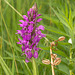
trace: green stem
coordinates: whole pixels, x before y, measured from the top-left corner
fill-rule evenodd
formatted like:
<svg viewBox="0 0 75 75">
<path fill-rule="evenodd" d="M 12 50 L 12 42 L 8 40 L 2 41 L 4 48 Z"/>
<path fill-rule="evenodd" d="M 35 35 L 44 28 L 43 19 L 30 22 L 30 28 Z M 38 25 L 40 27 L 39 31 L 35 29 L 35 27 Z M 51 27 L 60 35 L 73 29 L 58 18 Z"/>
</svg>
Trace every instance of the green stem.
<svg viewBox="0 0 75 75">
<path fill-rule="evenodd" d="M 74 39 L 74 30 L 73 28 L 70 32 L 72 43 L 71 47 L 70 48 L 70 63 L 72 66 L 73 61 L 72 63 L 72 55 L 73 51 L 72 51 Z M 70 69 L 70 75 L 72 75 L 72 69 Z"/>
<path fill-rule="evenodd" d="M 70 64 L 72 64 L 72 49 L 70 47 Z M 70 68 L 70 75 L 72 75 L 72 70 Z"/>
<path fill-rule="evenodd" d="M 34 57 L 32 57 L 32 61 L 33 71 L 33 75 L 37 75 L 36 63 Z"/>
</svg>

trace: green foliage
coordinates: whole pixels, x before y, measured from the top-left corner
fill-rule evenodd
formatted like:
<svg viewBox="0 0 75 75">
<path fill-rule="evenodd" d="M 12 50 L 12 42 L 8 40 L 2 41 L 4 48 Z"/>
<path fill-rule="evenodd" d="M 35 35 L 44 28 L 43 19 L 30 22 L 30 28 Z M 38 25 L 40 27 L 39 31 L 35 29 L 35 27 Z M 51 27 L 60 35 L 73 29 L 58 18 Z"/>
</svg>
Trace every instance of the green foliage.
<svg viewBox="0 0 75 75">
<path fill-rule="evenodd" d="M 37 3 L 38 8 L 38 12 L 42 14 L 43 22 L 42 20 L 39 24 L 43 25 L 45 26 L 45 30 L 46 31 L 42 32 L 46 34 L 46 38 L 44 38 L 40 41 L 39 46 L 42 50 L 39 51 L 39 58 L 35 60 L 37 64 L 36 66 L 38 67 L 39 75 L 52 75 L 51 72 L 51 67 L 50 65 L 46 65 L 42 63 L 42 59 L 45 58 L 51 59 L 50 58 L 49 50 L 50 48 L 50 42 L 51 42 L 58 39 L 61 36 L 65 36 L 66 40 L 62 42 L 58 42 L 58 46 L 53 49 L 57 49 L 57 51 L 53 51 L 53 53 L 55 53 L 61 58 L 62 62 L 57 66 L 56 67 L 55 71 L 56 75 L 68 75 L 70 74 L 69 71 L 72 70 L 72 74 L 75 74 L 75 41 L 75 1 L 73 0 L 0 0 L 0 75 L 32 75 L 33 70 L 32 65 L 32 63 L 31 62 L 27 63 L 29 64 L 25 63 L 25 57 L 20 55 L 22 54 L 22 50 L 21 52 L 21 46 L 20 46 L 15 43 L 19 40 L 18 39 L 19 36 L 15 34 L 16 32 L 16 30 L 21 29 L 18 25 L 19 24 L 19 20 L 22 19 L 22 15 L 26 14 L 30 7 L 32 7 L 35 2 Z M 72 44 L 69 44 L 68 41 L 71 37 L 72 41 Z"/>
</svg>

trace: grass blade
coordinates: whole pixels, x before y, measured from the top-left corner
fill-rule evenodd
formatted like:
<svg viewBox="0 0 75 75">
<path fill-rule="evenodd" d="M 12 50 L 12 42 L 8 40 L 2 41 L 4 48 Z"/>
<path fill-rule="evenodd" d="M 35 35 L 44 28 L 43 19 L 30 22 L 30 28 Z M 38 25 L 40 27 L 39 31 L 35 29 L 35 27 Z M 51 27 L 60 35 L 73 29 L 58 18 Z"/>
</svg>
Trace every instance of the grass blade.
<svg viewBox="0 0 75 75">
<path fill-rule="evenodd" d="M 0 63 L 2 67 L 6 74 L 7 75 L 12 75 L 12 73 L 6 64 L 2 57 L 0 55 Z"/>
</svg>

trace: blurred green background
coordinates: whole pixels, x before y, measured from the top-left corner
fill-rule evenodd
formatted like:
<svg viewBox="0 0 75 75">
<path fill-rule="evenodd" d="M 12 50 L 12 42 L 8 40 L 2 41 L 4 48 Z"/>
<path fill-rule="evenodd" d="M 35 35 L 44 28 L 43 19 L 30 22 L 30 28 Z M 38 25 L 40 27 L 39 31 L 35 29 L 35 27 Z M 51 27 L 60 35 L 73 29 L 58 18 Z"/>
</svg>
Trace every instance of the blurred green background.
<svg viewBox="0 0 75 75">
<path fill-rule="evenodd" d="M 38 10 L 38 14 L 39 13 L 43 15 L 40 17 L 44 19 L 37 25 L 41 25 L 45 26 L 45 31 L 42 32 L 45 34 L 46 34 L 46 38 L 44 38 L 40 41 L 39 46 L 42 50 L 39 51 L 39 56 L 37 60 L 36 58 L 37 66 L 39 71 L 39 75 L 52 75 L 51 72 L 51 67 L 50 65 L 46 65 L 41 62 L 41 61 L 43 58 L 47 58 L 50 59 L 49 50 L 50 45 L 49 43 L 53 41 L 58 39 L 61 36 L 65 36 L 66 40 L 62 42 L 58 42 L 58 46 L 53 48 L 58 50 L 56 51 L 53 50 L 53 53 L 55 53 L 59 56 L 57 57 L 61 57 L 61 62 L 57 67 L 56 65 L 55 71 L 56 75 L 75 75 L 75 0 L 0 0 L 0 75 L 32 75 L 32 64 L 31 62 L 27 63 L 29 64 L 25 63 L 25 57 L 20 55 L 22 54 L 22 50 L 21 52 L 21 46 L 16 44 L 17 41 L 18 43 L 18 37 L 20 37 L 21 36 L 14 34 L 18 31 L 15 31 L 21 29 L 19 25 L 19 20 L 23 19 L 22 18 L 22 15 L 26 15 L 28 10 L 32 7 L 35 2 L 37 3 Z M 68 43 L 68 41 L 71 37 L 72 43 L 73 44 Z"/>
</svg>

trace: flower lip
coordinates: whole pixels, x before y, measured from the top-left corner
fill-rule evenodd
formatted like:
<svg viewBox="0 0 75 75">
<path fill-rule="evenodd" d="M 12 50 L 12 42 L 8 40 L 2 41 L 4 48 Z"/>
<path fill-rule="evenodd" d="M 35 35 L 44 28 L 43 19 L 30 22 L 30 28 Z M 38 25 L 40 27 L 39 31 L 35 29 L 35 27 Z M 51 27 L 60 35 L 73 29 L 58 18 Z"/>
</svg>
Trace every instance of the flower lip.
<svg viewBox="0 0 75 75">
<path fill-rule="evenodd" d="M 37 17 L 41 16 L 41 14 L 38 14 Z"/>
<path fill-rule="evenodd" d="M 42 19 L 42 18 L 40 18 L 36 20 L 38 21 L 36 22 L 40 22 Z"/>
<path fill-rule="evenodd" d="M 29 62 L 26 58 L 25 61 L 27 64 Z"/>
<path fill-rule="evenodd" d="M 19 20 L 19 22 L 24 23 L 24 21 L 23 20 Z"/>
<path fill-rule="evenodd" d="M 45 27 L 41 25 L 38 27 L 38 29 L 43 30 L 44 30 Z"/>
<path fill-rule="evenodd" d="M 28 17 L 25 15 L 23 15 L 24 20 L 28 20 Z"/>
<path fill-rule="evenodd" d="M 35 51 L 33 56 L 35 56 L 33 57 L 37 59 L 38 57 L 38 52 L 36 51 Z"/>
</svg>

